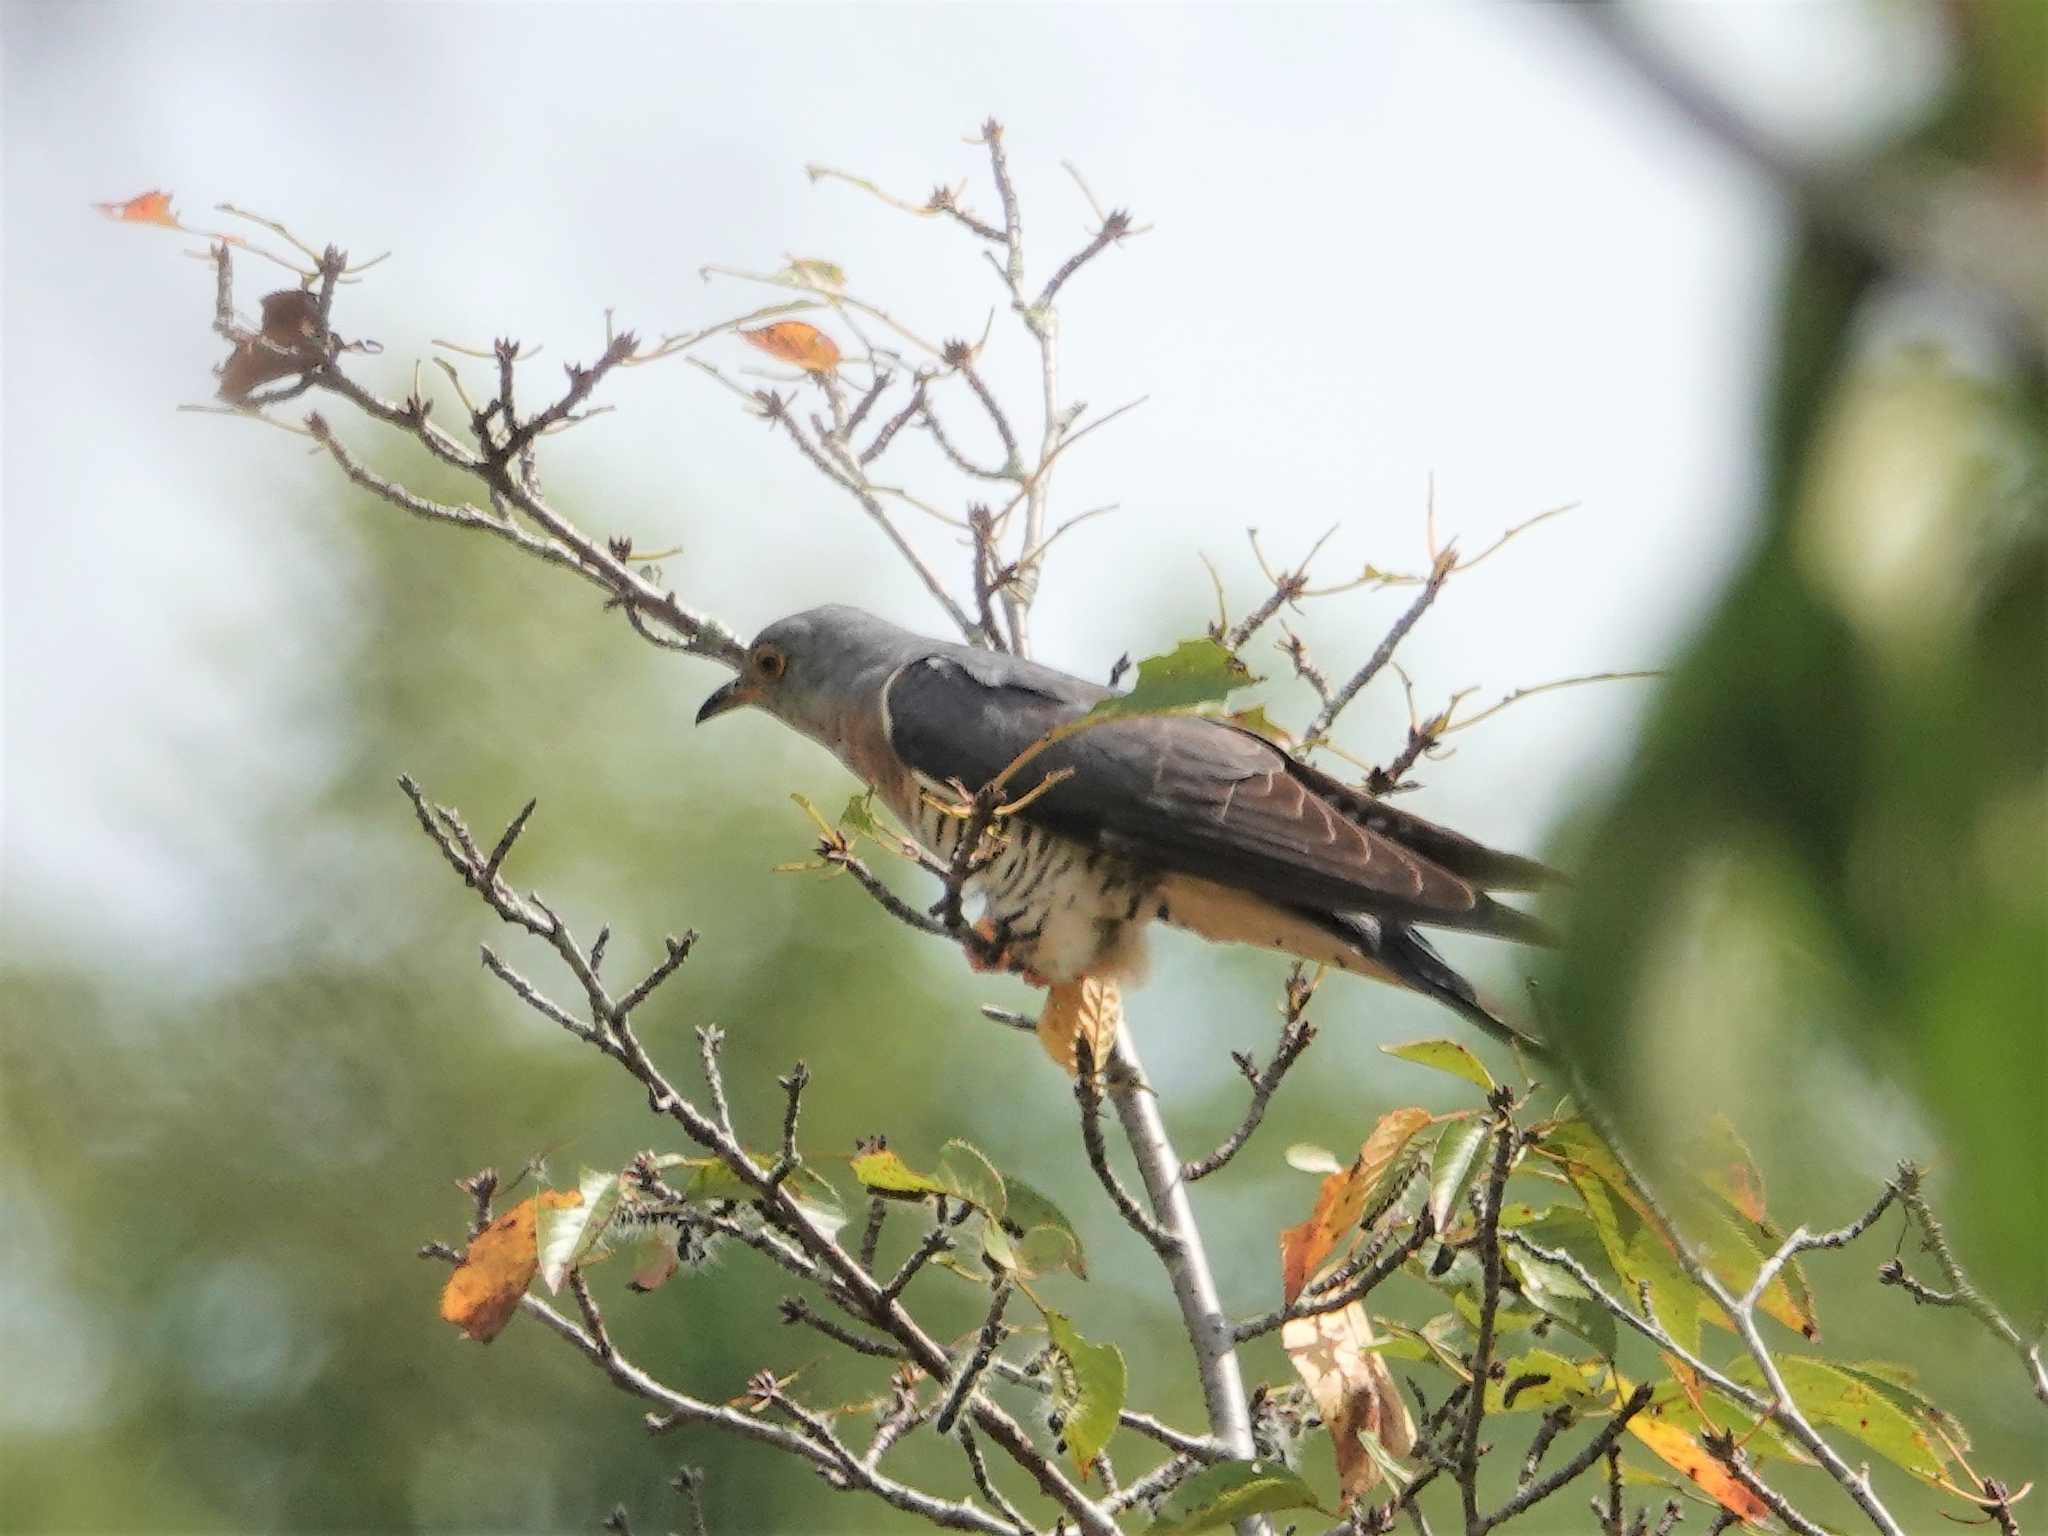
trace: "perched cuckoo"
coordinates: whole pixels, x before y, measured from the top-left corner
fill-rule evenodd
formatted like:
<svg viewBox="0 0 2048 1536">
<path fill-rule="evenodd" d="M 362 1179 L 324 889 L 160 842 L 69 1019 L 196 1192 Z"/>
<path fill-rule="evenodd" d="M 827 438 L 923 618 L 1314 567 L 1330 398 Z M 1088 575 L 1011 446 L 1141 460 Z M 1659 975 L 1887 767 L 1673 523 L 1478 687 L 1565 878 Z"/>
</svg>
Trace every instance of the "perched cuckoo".
<svg viewBox="0 0 2048 1536">
<path fill-rule="evenodd" d="M 1494 900 L 1489 891 L 1531 889 L 1556 877 L 1539 862 L 1495 851 L 1332 779 L 1257 734 L 1217 719 L 1185 715 L 1125 716 L 1073 733 L 1038 753 L 1009 783 L 1009 799 L 1021 802 L 1045 777 L 1067 773 L 1003 821 L 1004 845 L 972 885 L 985 904 L 984 928 L 1030 978 L 1051 985 L 1091 976 L 1130 980 L 1143 966 L 1143 932 L 1156 920 L 1213 940 L 1246 943 L 1403 986 L 1437 999 L 1492 1033 L 1522 1040 L 1416 930 L 1420 924 L 1542 943 L 1549 933 L 1534 917 Z M 918 636 L 852 607 L 827 606 L 772 623 L 748 649 L 742 673 L 703 702 L 698 723 L 746 704 L 758 707 L 832 750 L 939 860 L 951 860 L 967 823 L 942 808 L 997 777 L 1025 750 L 1111 695 L 1113 690 L 1018 657 Z"/>
</svg>

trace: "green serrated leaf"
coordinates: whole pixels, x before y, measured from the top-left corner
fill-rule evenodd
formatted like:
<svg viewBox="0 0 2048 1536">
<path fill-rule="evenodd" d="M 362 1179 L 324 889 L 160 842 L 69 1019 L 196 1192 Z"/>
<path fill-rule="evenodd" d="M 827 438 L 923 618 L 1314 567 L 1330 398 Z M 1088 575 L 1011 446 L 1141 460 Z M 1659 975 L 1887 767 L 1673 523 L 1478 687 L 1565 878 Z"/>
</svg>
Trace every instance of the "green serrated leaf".
<svg viewBox="0 0 2048 1536">
<path fill-rule="evenodd" d="M 1477 1172 L 1492 1135 L 1492 1128 L 1484 1121 L 1476 1119 L 1449 1124 L 1437 1140 L 1431 1159 L 1428 1205 L 1437 1233 L 1447 1230 L 1451 1214 L 1458 1209 Z"/>
<path fill-rule="evenodd" d="M 1081 1279 L 1087 1279 L 1086 1253 L 1080 1236 L 1062 1210 L 1033 1187 L 1014 1177 L 1005 1177 L 1007 1204 L 1003 1223 L 1016 1240 L 1016 1252 L 1020 1271 L 1028 1276 L 1041 1275 L 1065 1268 Z"/>
<path fill-rule="evenodd" d="M 1624 1282 L 1625 1294 L 1619 1298 L 1625 1305 L 1635 1301 L 1637 1287 L 1648 1285 L 1652 1313 L 1673 1339 L 1694 1354 L 1698 1351 L 1701 1305 L 1712 1305 L 1685 1274 L 1674 1253 L 1655 1228 L 1640 1216 L 1625 1194 L 1626 1174 L 1589 1132 L 1574 1138 L 1566 1155 L 1565 1170 L 1600 1239 L 1609 1263 Z M 1545 1141 L 1546 1150 L 1556 1146 L 1558 1135 L 1573 1128 L 1564 1125 Z M 1615 1179 L 1624 1180 L 1624 1188 L 1616 1188 Z"/>
<path fill-rule="evenodd" d="M 1971 1449 L 1971 1441 L 1961 1424 L 1918 1389 L 1916 1373 L 1909 1367 L 1890 1362 L 1863 1361 L 1850 1363 L 1835 1363 L 1835 1369 L 1869 1384 L 1886 1395 L 1903 1410 L 1914 1415 L 1940 1431 L 1940 1437 L 1962 1453 Z"/>
<path fill-rule="evenodd" d="M 1172 652 L 1144 659 L 1137 664 L 1135 683 L 1129 692 L 1103 699 L 1082 719 L 1088 721 L 1168 713 L 1221 702 L 1234 690 L 1256 681 L 1237 657 L 1214 639 L 1204 638 L 1181 642 Z"/>
<path fill-rule="evenodd" d="M 953 1195 L 998 1219 L 1005 1215 L 1008 1206 L 1004 1178 L 980 1151 L 964 1140 L 947 1141 L 942 1151 L 936 1176 Z"/>
<path fill-rule="evenodd" d="M 978 1225 L 983 1254 L 988 1263 L 1001 1270 L 1014 1273 L 1020 1269 L 1020 1262 L 1015 1248 L 998 1219 L 984 1215 Z"/>
<path fill-rule="evenodd" d="M 1310 1509 L 1328 1513 L 1304 1480 L 1280 1463 L 1261 1461 L 1229 1461 L 1210 1466 L 1181 1484 L 1162 1502 L 1148 1530 L 1155 1536 L 1181 1536 L 1221 1528 L 1249 1516 L 1288 1509 Z"/>
<path fill-rule="evenodd" d="M 1127 1390 L 1127 1369 L 1121 1350 L 1113 1344 L 1097 1344 L 1084 1339 L 1063 1314 L 1048 1310 L 1044 1312 L 1051 1342 L 1066 1362 L 1064 1437 L 1079 1471 L 1085 1476 L 1107 1446 L 1118 1425 Z"/>
<path fill-rule="evenodd" d="M 1605 1358 L 1613 1359 L 1618 1343 L 1616 1320 L 1567 1269 L 1505 1244 L 1504 1260 L 1514 1272 L 1529 1303 L 1591 1345 Z"/>
<path fill-rule="evenodd" d="M 875 815 L 876 790 L 871 787 L 864 792 L 850 798 L 837 824 L 840 828 L 873 837 L 880 837 L 883 831 Z"/>
<path fill-rule="evenodd" d="M 869 1191 L 893 1198 L 920 1199 L 930 1195 L 952 1193 L 950 1185 L 911 1169 L 894 1150 L 884 1149 L 855 1156 L 851 1162 L 851 1169 L 856 1179 Z"/>
<path fill-rule="evenodd" d="M 579 1174 L 580 1205 L 558 1207 L 540 1206 L 536 1213 L 536 1242 L 539 1261 L 539 1273 L 551 1292 L 559 1292 L 569 1273 L 585 1261 L 605 1235 L 622 1194 L 617 1172 L 583 1169 Z"/>
<path fill-rule="evenodd" d="M 1383 1053 L 1458 1077 L 1490 1093 L 1497 1086 L 1490 1073 L 1471 1051 L 1457 1042 L 1445 1039 L 1429 1039 L 1398 1045 L 1380 1046 Z"/>
<path fill-rule="evenodd" d="M 1776 1363 L 1795 1402 L 1810 1420 L 1840 1429 L 1915 1477 L 1932 1483 L 1940 1477 L 1947 1461 L 1936 1437 L 1877 1383 L 1812 1357 L 1780 1354 Z M 1760 1370 L 1753 1361 L 1745 1360 L 1728 1368 L 1731 1378 L 1766 1391 Z"/>
</svg>

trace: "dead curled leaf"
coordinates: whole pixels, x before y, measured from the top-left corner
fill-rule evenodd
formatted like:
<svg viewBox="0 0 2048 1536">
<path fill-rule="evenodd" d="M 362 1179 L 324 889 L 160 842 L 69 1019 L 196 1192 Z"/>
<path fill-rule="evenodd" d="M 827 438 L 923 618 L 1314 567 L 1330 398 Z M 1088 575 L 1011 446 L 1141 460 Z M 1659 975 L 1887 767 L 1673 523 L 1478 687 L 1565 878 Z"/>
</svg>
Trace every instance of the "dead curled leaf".
<svg viewBox="0 0 2048 1536">
<path fill-rule="evenodd" d="M 825 374 L 835 372 L 841 360 L 840 350 L 830 337 L 812 325 L 799 321 L 783 321 L 753 330 L 743 330 L 738 333 L 744 340 L 782 361 L 813 373 Z"/>
<path fill-rule="evenodd" d="M 1358 1158 L 1348 1167 L 1324 1178 L 1309 1219 L 1280 1233 L 1284 1300 L 1291 1304 L 1346 1233 L 1360 1221 L 1375 1187 L 1413 1136 L 1433 1121 L 1429 1111 L 1413 1107 L 1394 1110 L 1383 1116 L 1362 1146 Z"/>
<path fill-rule="evenodd" d="M 1049 987 L 1036 1033 L 1047 1054 L 1071 1075 L 1078 1074 L 1078 1042 L 1086 1040 L 1092 1060 L 1099 1065 L 1107 1060 L 1122 1020 L 1120 993 L 1116 981 L 1087 978 Z"/>
<path fill-rule="evenodd" d="M 318 300 L 315 294 L 301 288 L 290 288 L 270 293 L 263 298 L 260 338 L 239 342 L 218 370 L 220 397 L 238 404 L 264 384 L 308 371 L 327 359 Z"/>
<path fill-rule="evenodd" d="M 557 1209 L 581 1205 L 582 1197 L 579 1191 L 543 1191 L 499 1217 L 470 1243 L 466 1255 L 443 1287 L 440 1315 L 478 1343 L 488 1343 L 505 1329 L 538 1270 L 536 1201 Z"/>
<path fill-rule="evenodd" d="M 1370 1434 L 1396 1459 L 1408 1456 L 1415 1443 L 1415 1424 L 1380 1353 L 1371 1347 L 1377 1341 L 1362 1304 L 1354 1302 L 1341 1309 L 1286 1322 L 1280 1340 L 1331 1433 L 1343 1496 L 1347 1502 L 1363 1496 L 1381 1477 L 1377 1461 L 1360 1442 L 1360 1435 Z"/>
</svg>

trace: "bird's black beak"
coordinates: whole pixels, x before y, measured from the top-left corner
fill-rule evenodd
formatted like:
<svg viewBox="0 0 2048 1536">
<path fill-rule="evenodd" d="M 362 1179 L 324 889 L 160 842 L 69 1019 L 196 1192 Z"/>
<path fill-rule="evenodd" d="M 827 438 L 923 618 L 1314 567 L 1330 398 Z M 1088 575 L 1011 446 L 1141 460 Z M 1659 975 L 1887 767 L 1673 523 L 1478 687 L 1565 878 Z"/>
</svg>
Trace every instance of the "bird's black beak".
<svg viewBox="0 0 2048 1536">
<path fill-rule="evenodd" d="M 700 725 L 717 716 L 754 702 L 756 696 L 754 690 L 744 686 L 742 679 L 737 677 L 720 687 L 707 697 L 695 716 L 695 722 Z"/>
</svg>

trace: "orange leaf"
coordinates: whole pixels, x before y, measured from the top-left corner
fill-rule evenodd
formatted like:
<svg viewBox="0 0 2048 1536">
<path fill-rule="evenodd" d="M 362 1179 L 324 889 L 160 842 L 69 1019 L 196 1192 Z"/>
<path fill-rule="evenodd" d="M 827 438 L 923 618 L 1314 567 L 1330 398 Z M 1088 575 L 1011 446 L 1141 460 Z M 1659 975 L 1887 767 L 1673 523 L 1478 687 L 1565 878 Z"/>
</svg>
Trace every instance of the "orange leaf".
<svg viewBox="0 0 2048 1536">
<path fill-rule="evenodd" d="M 743 339 L 780 360 L 814 373 L 830 373 L 837 369 L 842 354 L 831 338 L 813 326 L 800 321 L 784 321 L 754 330 L 738 332 Z"/>
<path fill-rule="evenodd" d="M 1086 978 L 1049 987 L 1036 1034 L 1048 1055 L 1071 1075 L 1077 1075 L 1078 1042 L 1085 1039 L 1097 1068 L 1106 1062 L 1122 1019 L 1119 989 L 1115 981 Z"/>
<path fill-rule="evenodd" d="M 1412 1107 L 1392 1111 L 1382 1117 L 1361 1148 L 1360 1156 L 1350 1167 L 1325 1177 L 1309 1219 L 1280 1234 L 1284 1300 L 1291 1304 L 1346 1233 L 1362 1216 L 1376 1185 L 1412 1137 L 1433 1120 L 1428 1110 Z"/>
<path fill-rule="evenodd" d="M 1675 1424 L 1640 1413 L 1628 1421 L 1627 1430 L 1663 1461 L 1677 1470 L 1730 1511 L 1749 1523 L 1760 1523 L 1769 1517 L 1769 1508 L 1708 1453 L 1695 1437 Z"/>
<path fill-rule="evenodd" d="M 536 1199 L 554 1209 L 581 1205 L 582 1197 L 579 1191 L 543 1191 L 536 1197 L 525 1200 L 497 1219 L 471 1242 L 466 1255 L 443 1288 L 440 1314 L 474 1340 L 486 1344 L 506 1327 L 538 1269 Z"/>
<path fill-rule="evenodd" d="M 1407 1456 L 1414 1448 L 1415 1425 L 1380 1353 L 1371 1347 L 1377 1341 L 1361 1303 L 1354 1302 L 1339 1310 L 1284 1323 L 1280 1340 L 1331 1432 L 1344 1500 L 1348 1502 L 1365 1494 L 1380 1480 L 1380 1466 L 1360 1442 L 1360 1434 L 1372 1434 L 1395 1459 Z"/>
<path fill-rule="evenodd" d="M 183 228 L 171 212 L 170 193 L 152 190 L 122 202 L 99 202 L 92 205 L 107 216 L 118 221 L 147 223 L 173 229 Z"/>
</svg>

